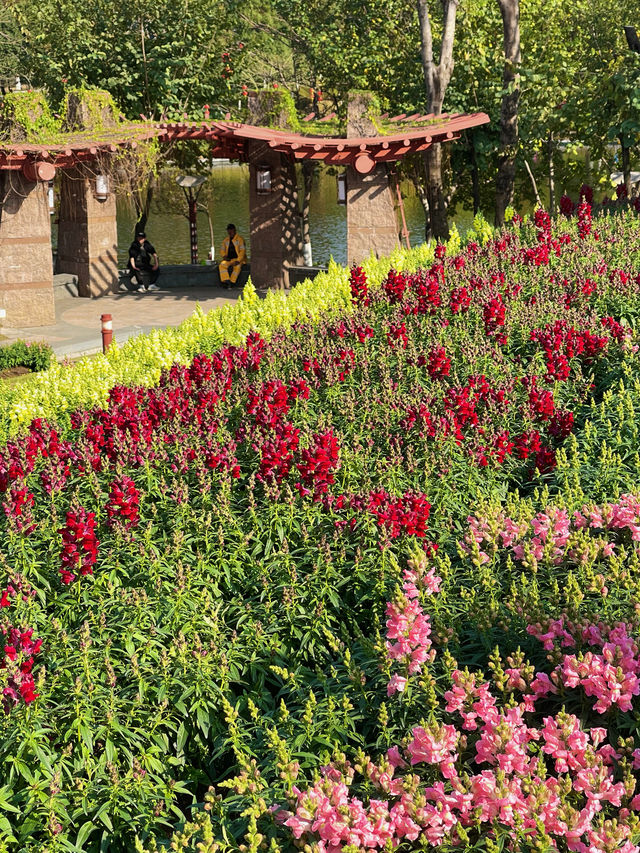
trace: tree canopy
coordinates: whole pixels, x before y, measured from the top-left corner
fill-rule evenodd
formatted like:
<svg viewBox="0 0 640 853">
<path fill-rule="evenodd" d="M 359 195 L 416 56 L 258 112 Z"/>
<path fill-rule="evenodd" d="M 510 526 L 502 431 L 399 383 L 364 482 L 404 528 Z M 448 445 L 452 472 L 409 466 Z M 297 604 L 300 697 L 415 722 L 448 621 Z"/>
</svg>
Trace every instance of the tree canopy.
<svg viewBox="0 0 640 853">
<path fill-rule="evenodd" d="M 351 88 L 374 90 L 383 107 L 393 113 L 425 110 L 427 101 L 420 55 L 420 31 L 415 0 L 362 0 L 357 4 L 343 0 L 248 0 L 104 0 L 5 0 L 0 9 L 0 78 L 19 73 L 29 85 L 46 89 L 53 101 L 61 101 L 66 87 L 93 86 L 109 90 L 126 117 L 200 115 L 206 103 L 214 115 L 243 115 L 245 89 L 276 85 L 291 90 L 301 111 L 313 104 L 324 112 L 334 109 L 344 115 L 346 94 Z M 516 159 L 519 199 L 532 194 L 527 166 L 538 181 L 546 181 L 551 167 L 560 186 L 571 179 L 571 160 L 563 152 L 584 145 L 608 167 L 617 164 L 612 145 L 623 137 L 633 160 L 638 142 L 638 60 L 626 43 L 623 26 L 640 22 L 640 0 L 528 0 L 522 6 L 520 23 L 522 54 L 520 70 L 519 143 Z M 455 65 L 442 107 L 445 112 L 484 110 L 492 117 L 492 125 L 475 131 L 453 149 L 447 165 L 450 185 L 462 203 L 471 204 L 470 182 L 459 178 L 475 173 L 474 203 L 490 211 L 498 162 L 500 108 L 503 94 L 502 24 L 498 0 L 459 0 L 453 54 Z M 443 3 L 427 0 L 435 45 L 441 37 Z"/>
</svg>

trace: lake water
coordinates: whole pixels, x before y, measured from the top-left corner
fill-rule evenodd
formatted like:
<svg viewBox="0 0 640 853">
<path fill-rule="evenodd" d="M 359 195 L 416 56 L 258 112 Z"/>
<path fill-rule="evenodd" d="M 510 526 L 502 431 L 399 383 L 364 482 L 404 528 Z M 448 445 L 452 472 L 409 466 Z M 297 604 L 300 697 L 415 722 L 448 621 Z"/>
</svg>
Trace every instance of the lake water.
<svg viewBox="0 0 640 853">
<path fill-rule="evenodd" d="M 201 197 L 208 196 L 208 205 L 213 221 L 216 258 L 226 233 L 226 223 L 233 222 L 247 243 L 250 257 L 249 216 L 249 170 L 246 164 L 214 164 Z M 326 265 L 331 257 L 340 264 L 346 264 L 346 207 L 337 203 L 336 177 L 321 169 L 313 185 L 310 209 L 310 229 L 314 265 Z M 148 237 L 158 251 L 162 264 L 190 263 L 190 240 L 186 201 L 170 177 L 165 177 L 157 193 L 146 228 Z M 408 182 L 401 185 L 411 245 L 418 245 L 424 241 L 425 226 L 423 209 L 412 185 Z M 118 250 L 121 267 L 125 266 L 135 224 L 134 212 L 126 203 L 118 201 Z M 575 158 L 567 186 L 574 199 L 584 176 L 594 164 L 585 169 L 585 156 L 581 154 Z M 207 258 L 210 242 L 208 217 L 202 211 L 198 216 L 199 259 L 202 263 Z M 472 224 L 474 214 L 459 207 L 449 216 L 463 235 Z M 547 203 L 547 184 L 541 180 L 539 187 L 543 203 Z M 520 213 L 532 210 L 531 202 L 517 203 Z M 53 242 L 55 248 L 57 228 L 53 227 Z M 489 220 L 493 218 L 493 210 L 487 212 Z M 563 189 L 558 186 L 558 198 Z"/>
<path fill-rule="evenodd" d="M 336 177 L 321 171 L 312 191 L 310 207 L 310 230 L 314 265 L 326 265 L 331 257 L 338 263 L 346 264 L 346 206 L 337 204 Z M 249 170 L 246 164 L 215 165 L 208 180 L 211 202 L 209 206 L 213 221 L 216 257 L 226 233 L 226 225 L 232 221 L 248 244 L 250 259 L 249 218 Z M 162 263 L 190 263 L 190 242 L 188 219 L 178 210 L 169 210 L 166 205 L 160 209 L 154 205 L 146 227 L 148 238 L 158 251 Z M 424 242 L 425 225 L 422 206 L 411 185 L 403 185 L 404 207 L 412 245 Z M 118 206 L 118 229 L 119 259 L 125 263 L 135 224 L 135 215 L 124 203 Z M 205 213 L 198 213 L 199 261 L 206 259 L 210 244 L 208 219 Z M 458 211 L 455 217 L 456 225 L 465 232 L 472 222 L 472 214 Z M 182 206 L 186 215 L 186 200 Z"/>
</svg>

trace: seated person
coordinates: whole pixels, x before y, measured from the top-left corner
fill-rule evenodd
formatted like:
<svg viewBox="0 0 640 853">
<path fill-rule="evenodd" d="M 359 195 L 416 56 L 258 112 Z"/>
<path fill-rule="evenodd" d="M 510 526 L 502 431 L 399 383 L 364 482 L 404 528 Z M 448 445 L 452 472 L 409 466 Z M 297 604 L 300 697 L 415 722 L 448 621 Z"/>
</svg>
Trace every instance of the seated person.
<svg viewBox="0 0 640 853">
<path fill-rule="evenodd" d="M 146 240 L 146 235 L 144 231 L 137 231 L 134 240 L 129 248 L 129 261 L 128 265 L 131 271 L 132 278 L 136 279 L 138 292 L 156 291 L 160 288 L 155 283 L 159 275 L 159 264 L 156 250 L 150 242 Z"/>
<path fill-rule="evenodd" d="M 236 283 L 243 265 L 246 261 L 246 249 L 244 239 L 237 232 L 234 224 L 227 225 L 227 232 L 228 236 L 224 239 L 221 250 L 221 261 L 219 265 L 219 273 L 222 286 L 227 288 Z"/>
</svg>

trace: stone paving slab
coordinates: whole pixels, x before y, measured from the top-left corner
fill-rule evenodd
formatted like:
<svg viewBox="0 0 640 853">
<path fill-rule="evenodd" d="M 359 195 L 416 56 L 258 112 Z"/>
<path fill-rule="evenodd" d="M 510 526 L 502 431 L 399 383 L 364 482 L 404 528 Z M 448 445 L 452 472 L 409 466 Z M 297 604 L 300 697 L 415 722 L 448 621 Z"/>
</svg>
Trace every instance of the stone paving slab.
<svg viewBox="0 0 640 853">
<path fill-rule="evenodd" d="M 177 288 L 144 293 L 124 292 L 104 296 L 96 299 L 66 296 L 56 299 L 56 321 L 54 325 L 25 328 L 1 328 L 0 332 L 6 344 L 19 339 L 30 342 L 43 341 L 49 344 L 58 358 L 72 358 L 96 353 L 102 350 L 100 316 L 104 313 L 112 314 L 114 338 L 120 345 L 129 338 L 159 328 L 177 326 L 194 312 L 197 304 L 206 312 L 235 302 L 241 293 L 240 289 L 229 290 L 208 286 Z"/>
</svg>

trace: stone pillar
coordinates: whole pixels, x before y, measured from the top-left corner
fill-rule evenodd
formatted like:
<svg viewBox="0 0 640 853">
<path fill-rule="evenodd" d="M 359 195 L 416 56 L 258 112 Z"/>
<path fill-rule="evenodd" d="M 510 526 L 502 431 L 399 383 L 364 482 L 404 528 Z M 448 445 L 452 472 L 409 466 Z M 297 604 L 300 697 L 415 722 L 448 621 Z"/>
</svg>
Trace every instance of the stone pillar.
<svg viewBox="0 0 640 853">
<path fill-rule="evenodd" d="M 252 140 L 247 143 L 247 159 L 249 164 L 250 198 L 251 277 L 255 287 L 289 287 L 288 267 L 303 264 L 302 247 L 301 216 L 298 206 L 298 185 L 294 163 L 287 155 L 276 152 L 268 146 L 268 141 Z M 274 127 L 284 130 L 295 130 L 295 108 L 291 95 L 283 90 L 267 90 L 250 93 L 248 103 L 249 120 L 253 125 Z M 258 194 L 256 187 L 256 176 L 258 167 L 268 167 L 271 172 L 271 192 Z"/>
<path fill-rule="evenodd" d="M 392 189 L 385 164 L 378 164 L 370 173 L 362 174 L 351 166 L 347 166 L 347 260 L 349 265 L 362 260 L 373 252 L 376 257 L 387 255 L 398 247 L 398 226 Z M 349 93 L 347 129 L 347 137 L 358 138 L 379 135 L 369 115 L 375 99 L 368 92 Z"/>
<path fill-rule="evenodd" d="M 48 184 L 42 181 L 31 182 L 21 172 L 0 172 L 0 306 L 6 310 L 6 325 L 10 327 L 33 327 L 55 323 L 50 214 L 48 200 Z"/>
<path fill-rule="evenodd" d="M 250 190 L 249 198 L 250 202 L 251 276 L 255 287 L 289 287 L 288 267 L 302 264 L 302 246 L 297 183 L 294 165 L 286 155 L 274 151 L 263 141 L 250 141 L 248 151 Z M 267 193 L 257 193 L 257 171 L 258 167 L 268 167 L 271 171 L 271 191 Z"/>
<path fill-rule="evenodd" d="M 79 296 L 98 297 L 118 290 L 117 231 L 115 194 L 111 192 L 105 200 L 98 200 L 95 195 L 95 172 L 86 166 L 81 165 L 62 171 L 60 183 L 60 208 L 58 234 L 57 272 L 77 275 Z"/>
</svg>

